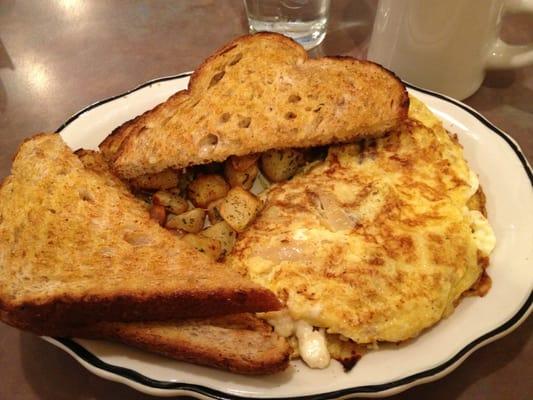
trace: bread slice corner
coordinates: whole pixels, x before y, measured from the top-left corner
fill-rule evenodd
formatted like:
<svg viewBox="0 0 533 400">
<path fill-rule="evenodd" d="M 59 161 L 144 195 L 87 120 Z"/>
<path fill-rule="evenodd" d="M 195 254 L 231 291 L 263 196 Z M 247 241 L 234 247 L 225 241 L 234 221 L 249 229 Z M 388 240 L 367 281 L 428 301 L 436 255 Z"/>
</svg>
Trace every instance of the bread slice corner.
<svg viewBox="0 0 533 400">
<path fill-rule="evenodd" d="M 273 293 L 213 261 L 151 220 L 146 209 L 119 181 L 101 172 L 86 168 L 57 134 L 40 134 L 24 142 L 15 157 L 11 173 L 0 189 L 0 309 L 27 323 L 58 325 L 110 321 L 166 320 L 170 319 L 278 309 L 281 305 Z"/>
</svg>

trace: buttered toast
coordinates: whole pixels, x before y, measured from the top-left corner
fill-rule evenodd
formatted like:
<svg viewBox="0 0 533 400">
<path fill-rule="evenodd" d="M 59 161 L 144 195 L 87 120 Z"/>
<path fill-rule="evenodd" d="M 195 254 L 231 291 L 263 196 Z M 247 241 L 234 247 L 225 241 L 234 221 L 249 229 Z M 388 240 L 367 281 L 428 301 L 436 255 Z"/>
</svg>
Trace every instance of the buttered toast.
<svg viewBox="0 0 533 400">
<path fill-rule="evenodd" d="M 140 204 L 119 181 L 87 168 L 71 151 L 57 134 L 39 134 L 22 144 L 14 160 L 11 173 L 0 186 L 0 309 L 22 322 L 49 326 L 107 321 L 163 320 L 275 309 L 280 307 L 279 302 L 271 292 L 214 262 L 150 219 L 146 207 Z"/>
<path fill-rule="evenodd" d="M 310 60 L 302 47 L 290 39 L 275 33 L 262 33 L 241 37 L 229 43 L 206 60 L 192 75 L 188 89 L 177 93 L 160 105 L 115 129 L 99 147 L 110 162 L 115 172 L 123 178 L 133 178 L 166 170 L 224 160 L 233 155 L 237 156 L 274 149 L 314 146 L 355 140 L 362 137 L 379 136 L 397 126 L 407 115 L 408 98 L 404 85 L 390 72 L 376 64 L 347 57 L 328 57 Z"/>
</svg>

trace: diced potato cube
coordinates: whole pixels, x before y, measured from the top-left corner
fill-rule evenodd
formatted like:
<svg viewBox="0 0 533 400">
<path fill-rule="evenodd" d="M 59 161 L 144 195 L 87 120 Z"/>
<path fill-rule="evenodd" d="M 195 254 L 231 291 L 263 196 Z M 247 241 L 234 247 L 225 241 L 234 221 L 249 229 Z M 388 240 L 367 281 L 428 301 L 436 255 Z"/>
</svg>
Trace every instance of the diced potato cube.
<svg viewBox="0 0 533 400">
<path fill-rule="evenodd" d="M 223 257 L 230 253 L 235 243 L 236 237 L 236 232 L 231 228 L 227 222 L 223 221 L 210 226 L 204 230 L 199 234 L 219 241 L 221 244 L 223 252 L 222 253 L 222 257 Z"/>
<path fill-rule="evenodd" d="M 171 191 L 164 191 L 160 190 L 153 194 L 152 200 L 154 204 L 161 205 L 174 214 L 180 214 L 188 210 L 189 205 L 185 199 L 178 195 L 177 190 Z"/>
<path fill-rule="evenodd" d="M 229 186 L 222 176 L 218 175 L 202 175 L 191 182 L 188 187 L 188 197 L 196 207 L 206 208 L 209 203 L 225 196 L 228 192 Z"/>
<path fill-rule="evenodd" d="M 304 161 L 303 153 L 300 151 L 292 149 L 288 149 L 284 150 L 271 150 L 262 154 L 261 159 L 261 169 L 264 175 L 272 182 L 280 182 L 288 179 L 295 175 L 299 168 L 303 165 Z"/>
<path fill-rule="evenodd" d="M 181 237 L 181 241 L 182 240 L 190 244 L 199 251 L 209 256 L 214 260 L 216 260 L 220 258 L 222 254 L 222 247 L 219 241 L 205 236 L 201 236 L 196 234 L 188 233 Z"/>
<path fill-rule="evenodd" d="M 156 221 L 162 226 L 165 224 L 166 216 L 166 212 L 165 208 L 161 205 L 158 205 L 154 204 L 150 209 L 150 218 L 154 219 Z"/>
<path fill-rule="evenodd" d="M 252 165 L 257 165 L 257 161 L 259 158 L 260 154 L 251 154 L 243 156 L 232 156 L 226 161 L 231 163 L 233 170 L 241 172 L 248 170 Z"/>
<path fill-rule="evenodd" d="M 169 214 L 165 226 L 166 228 L 182 230 L 191 233 L 196 233 L 201 231 L 204 225 L 206 212 L 200 208 L 194 208 L 179 215 Z"/>
<path fill-rule="evenodd" d="M 152 197 L 152 202 L 155 204 L 165 206 L 169 204 L 171 200 L 172 196 L 172 195 L 169 191 L 165 191 L 162 190 L 155 192 Z"/>
<path fill-rule="evenodd" d="M 257 165 L 255 162 L 249 165 L 249 167 L 243 170 L 237 170 L 231 160 L 227 160 L 224 164 L 224 174 L 227 180 L 231 187 L 241 186 L 245 189 L 249 190 L 252 186 L 257 175 L 259 171 Z"/>
<path fill-rule="evenodd" d="M 223 199 L 219 199 L 212 202 L 207 206 L 207 210 L 208 218 L 211 224 L 214 224 L 223 220 L 222 216 L 220 214 L 220 206 L 222 203 Z"/>
<path fill-rule="evenodd" d="M 166 170 L 153 174 L 147 174 L 131 179 L 130 183 L 134 188 L 143 189 L 153 190 L 175 188 L 178 184 L 180 173 L 172 169 L 166 169 Z"/>
<path fill-rule="evenodd" d="M 243 231 L 253 220 L 257 214 L 260 208 L 260 202 L 258 198 L 251 193 L 240 187 L 236 187 L 231 189 L 221 203 L 219 211 L 222 217 L 232 228 L 238 232 Z"/>
</svg>

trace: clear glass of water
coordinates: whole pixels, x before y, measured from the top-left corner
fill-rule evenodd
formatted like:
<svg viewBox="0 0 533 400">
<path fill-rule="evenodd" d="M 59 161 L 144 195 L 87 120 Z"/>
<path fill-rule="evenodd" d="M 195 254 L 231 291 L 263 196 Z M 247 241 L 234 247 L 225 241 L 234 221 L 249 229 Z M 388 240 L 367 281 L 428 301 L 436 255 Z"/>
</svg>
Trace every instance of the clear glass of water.
<svg viewBox="0 0 533 400">
<path fill-rule="evenodd" d="M 248 20 L 250 32 L 270 31 L 280 33 L 290 37 L 297 41 L 306 49 L 310 49 L 316 46 L 322 42 L 326 35 L 327 23 L 329 14 L 330 0 L 243 0 Z"/>
</svg>

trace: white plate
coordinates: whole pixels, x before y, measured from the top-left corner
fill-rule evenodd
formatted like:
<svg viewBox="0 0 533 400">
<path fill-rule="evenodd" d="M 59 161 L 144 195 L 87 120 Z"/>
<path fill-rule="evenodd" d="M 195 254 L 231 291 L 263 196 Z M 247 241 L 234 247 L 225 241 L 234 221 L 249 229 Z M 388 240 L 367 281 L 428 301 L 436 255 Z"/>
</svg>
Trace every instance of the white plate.
<svg viewBox="0 0 533 400">
<path fill-rule="evenodd" d="M 98 341 L 45 338 L 50 342 L 69 353 L 89 370 L 104 378 L 123 383 L 148 394 L 166 396 L 187 394 L 200 398 L 234 398 L 238 397 L 279 398 L 309 396 L 323 398 L 390 395 L 422 383 L 435 380 L 449 373 L 476 349 L 510 332 L 526 319 L 531 310 L 533 279 L 533 175 L 531 169 L 516 143 L 476 112 L 463 104 L 441 95 L 410 87 L 410 92 L 426 103 L 451 132 L 457 133 L 465 149 L 466 157 L 474 170 L 478 172 L 486 195 L 489 218 L 497 236 L 498 244 L 491 258 L 489 273 L 493 280 L 493 287 L 485 298 L 465 298 L 451 316 L 407 345 L 386 347 L 365 355 L 349 373 L 345 373 L 336 361 L 326 370 L 311 370 L 297 360 L 287 372 L 267 377 L 248 377 L 179 362 L 146 353 L 121 345 Z M 125 94 L 93 104 L 72 117 L 59 129 L 63 138 L 73 148 L 95 148 L 115 127 L 161 102 L 177 91 L 187 86 L 189 73 L 149 82 Z"/>
</svg>

